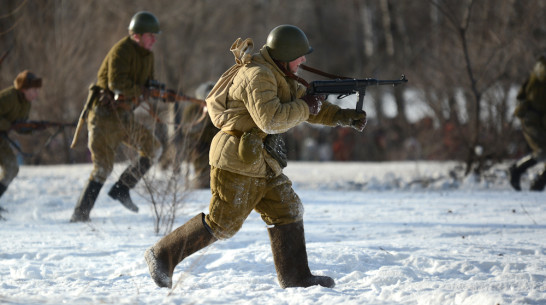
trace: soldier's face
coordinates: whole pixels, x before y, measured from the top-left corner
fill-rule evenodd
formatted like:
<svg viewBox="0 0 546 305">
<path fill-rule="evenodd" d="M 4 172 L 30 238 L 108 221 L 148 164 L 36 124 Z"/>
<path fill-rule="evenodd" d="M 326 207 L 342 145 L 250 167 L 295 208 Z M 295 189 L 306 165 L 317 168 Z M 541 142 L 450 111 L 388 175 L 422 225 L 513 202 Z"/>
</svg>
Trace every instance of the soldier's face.
<svg viewBox="0 0 546 305">
<path fill-rule="evenodd" d="M 302 56 L 290 62 L 289 63 L 289 69 L 292 73 L 296 74 L 298 71 L 300 65 L 306 62 L 306 57 L 304 56 Z"/>
<path fill-rule="evenodd" d="M 34 87 L 33 88 L 23 89 L 22 91 L 24 95 L 26 100 L 31 102 L 35 100 L 38 97 L 39 93 L 39 89 Z"/>
<path fill-rule="evenodd" d="M 143 33 L 145 34 L 141 34 L 135 35 L 135 41 L 142 47 L 150 51 L 157 40 L 156 34 L 152 33 Z"/>
</svg>

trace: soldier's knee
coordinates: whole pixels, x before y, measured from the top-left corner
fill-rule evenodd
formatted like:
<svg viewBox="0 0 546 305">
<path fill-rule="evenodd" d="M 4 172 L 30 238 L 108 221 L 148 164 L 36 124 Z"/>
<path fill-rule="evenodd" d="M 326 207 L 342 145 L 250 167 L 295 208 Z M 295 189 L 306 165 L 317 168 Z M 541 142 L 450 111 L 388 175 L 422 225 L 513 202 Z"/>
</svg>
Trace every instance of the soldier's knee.
<svg viewBox="0 0 546 305">
<path fill-rule="evenodd" d="M 241 228 L 243 224 L 236 222 L 232 222 L 225 224 L 220 224 L 216 222 L 210 214 L 205 216 L 205 222 L 211 234 L 218 239 L 228 239 L 234 236 Z"/>
<path fill-rule="evenodd" d="M 101 166 L 95 165 L 95 166 L 90 176 L 90 180 L 91 180 L 104 184 L 108 177 L 111 173 L 113 169 L 113 166 Z"/>
</svg>

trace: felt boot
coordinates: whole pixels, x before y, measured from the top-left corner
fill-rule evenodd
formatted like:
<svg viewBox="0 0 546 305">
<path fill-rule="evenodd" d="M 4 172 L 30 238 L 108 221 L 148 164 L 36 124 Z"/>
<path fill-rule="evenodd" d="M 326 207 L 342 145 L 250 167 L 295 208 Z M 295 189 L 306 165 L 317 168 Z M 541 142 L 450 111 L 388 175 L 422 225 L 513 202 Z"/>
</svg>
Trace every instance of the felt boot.
<svg viewBox="0 0 546 305">
<path fill-rule="evenodd" d="M 296 287 L 307 287 L 317 285 L 329 288 L 333 288 L 335 284 L 334 280 L 327 276 L 318 276 L 312 275 L 309 268 L 305 242 L 303 221 L 299 221 L 291 224 L 276 226 L 272 228 L 268 228 L 275 266 L 277 273 L 279 284 L 281 288 Z"/>
<path fill-rule="evenodd" d="M 208 246 L 217 240 L 209 231 L 204 220 L 205 215 L 202 213 L 197 215 L 175 230 L 161 239 L 153 246 L 147 249 L 145 253 L 145 258 L 148 265 L 150 274 L 155 283 L 160 287 L 165 287 L 172 288 L 172 279 L 174 270 L 177 264 L 192 254 Z"/>
</svg>

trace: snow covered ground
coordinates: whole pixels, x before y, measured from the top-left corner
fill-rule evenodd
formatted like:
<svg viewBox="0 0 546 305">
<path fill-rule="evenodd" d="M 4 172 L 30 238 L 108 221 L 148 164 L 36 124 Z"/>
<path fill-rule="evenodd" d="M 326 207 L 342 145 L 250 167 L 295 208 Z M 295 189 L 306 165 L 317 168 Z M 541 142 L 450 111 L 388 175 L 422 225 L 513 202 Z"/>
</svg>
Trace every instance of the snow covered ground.
<svg viewBox="0 0 546 305">
<path fill-rule="evenodd" d="M 231 239 L 218 242 L 182 262 L 175 271 L 176 287 L 172 290 L 156 287 L 149 275 L 143 256 L 144 250 L 160 238 L 154 234 L 151 204 L 143 197 L 133 196 L 141 211 L 135 215 L 107 197 L 106 191 L 118 176 L 121 168 L 108 180 L 91 214 L 92 222 L 87 224 L 72 224 L 68 222 L 77 198 L 90 171 L 90 165 L 22 167 L 19 175 L 0 201 L 0 205 L 9 210 L 6 221 L 0 221 L 0 304 L 344 304 L 478 304 L 482 305 L 511 304 L 546 304 L 546 192 L 511 191 L 501 168 L 490 179 L 478 181 L 472 177 L 458 181 L 450 171 L 455 163 L 415 162 L 364 163 L 303 163 L 291 162 L 284 172 L 290 177 L 306 208 L 305 224 L 309 264 L 314 273 L 333 277 L 337 285 L 332 289 L 319 287 L 282 289 L 278 286 L 266 228 L 257 214 L 253 212 L 239 233 Z M 186 200 L 175 225 L 180 225 L 198 213 L 207 210 L 211 191 L 201 190 L 193 193 Z"/>
</svg>

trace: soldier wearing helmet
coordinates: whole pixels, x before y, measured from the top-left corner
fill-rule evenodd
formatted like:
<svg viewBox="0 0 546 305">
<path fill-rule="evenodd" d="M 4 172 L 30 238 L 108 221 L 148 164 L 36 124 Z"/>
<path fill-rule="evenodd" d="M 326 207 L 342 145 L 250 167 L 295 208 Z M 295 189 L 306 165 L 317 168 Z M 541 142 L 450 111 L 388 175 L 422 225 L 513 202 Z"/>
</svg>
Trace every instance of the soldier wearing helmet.
<svg viewBox="0 0 546 305">
<path fill-rule="evenodd" d="M 231 47 L 237 63 L 223 74 L 207 97 L 207 110 L 215 126 L 220 129 L 212 141 L 210 152 L 212 198 L 209 205 L 209 213 L 197 215 L 149 248 L 145 254 L 151 276 L 159 287 L 171 287 L 174 267 L 186 257 L 220 239 L 228 239 L 237 233 L 250 213 L 254 210 L 260 214 L 263 221 L 267 224 L 280 287 L 307 287 L 317 285 L 332 287 L 336 284 L 329 276 L 314 276 L 309 269 L 305 244 L 303 220 L 303 204 L 293 189 L 291 181 L 283 172 L 287 159 L 282 133 L 304 122 L 333 126 L 351 126 L 362 131 L 367 116 L 352 109 L 343 109 L 327 102 L 320 96 L 307 95 L 305 87 L 296 75 L 300 65 L 306 61 L 306 56 L 313 51 L 304 32 L 294 25 L 280 25 L 271 31 L 264 46 L 256 53 L 252 54 L 252 39 L 238 40 Z"/>
<path fill-rule="evenodd" d="M 38 96 L 42 83 L 42 79 L 38 77 L 33 73 L 28 70 L 24 70 L 18 74 L 13 83 L 13 86 L 6 88 L 0 91 L 0 198 L 4 193 L 12 181 L 17 175 L 19 170 L 19 166 L 15 155 L 11 149 L 7 136 L 13 123 L 19 120 L 27 120 L 30 112 L 31 104 Z M 0 212 L 3 210 L 0 206 Z M 0 214 L 0 219 L 3 217 Z"/>
<path fill-rule="evenodd" d="M 128 166 L 108 193 L 111 198 L 118 201 L 132 212 L 138 212 L 138 208 L 131 199 L 129 192 L 149 169 L 156 154 L 161 146 L 151 131 L 141 124 L 135 121 L 133 111 L 141 102 L 149 97 L 149 93 L 145 86 L 146 82 L 154 79 L 154 55 L 151 49 L 155 43 L 160 30 L 158 19 L 150 12 L 142 11 L 135 14 L 130 21 L 129 34 L 114 45 L 104 59 L 98 71 L 96 84 L 91 88 L 89 97 L 90 105 L 87 116 L 88 138 L 88 146 L 90 150 L 93 163 L 93 169 L 86 185 L 76 205 L 70 221 L 75 222 L 89 221 L 90 212 L 103 185 L 113 169 L 115 153 L 120 143 L 137 150 L 139 157 Z"/>
</svg>

